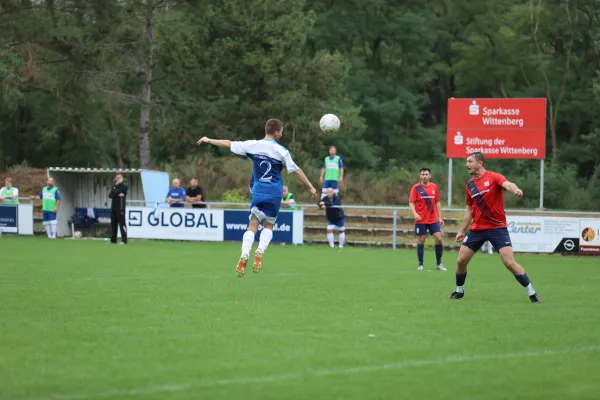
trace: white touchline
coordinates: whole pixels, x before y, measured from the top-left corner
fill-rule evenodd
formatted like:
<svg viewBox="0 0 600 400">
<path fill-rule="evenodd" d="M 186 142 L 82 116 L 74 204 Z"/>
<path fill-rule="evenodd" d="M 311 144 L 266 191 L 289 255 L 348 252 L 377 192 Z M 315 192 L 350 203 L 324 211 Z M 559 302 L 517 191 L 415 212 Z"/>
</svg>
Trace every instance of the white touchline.
<svg viewBox="0 0 600 400">
<path fill-rule="evenodd" d="M 409 360 L 395 363 L 324 370 L 308 371 L 258 377 L 236 378 L 200 381 L 187 383 L 144 387 L 127 390 L 120 390 L 83 394 L 62 395 L 56 394 L 39 398 L 39 399 L 68 400 L 82 400 L 108 398 L 154 394 L 164 392 L 180 392 L 196 388 L 261 383 L 279 382 L 314 376 L 315 377 L 355 374 L 367 372 L 392 371 L 413 367 L 434 366 L 471 362 L 504 359 L 560 355 L 600 351 L 600 345 L 591 345 L 581 347 L 532 350 L 508 353 L 455 356 L 433 359 Z"/>
</svg>

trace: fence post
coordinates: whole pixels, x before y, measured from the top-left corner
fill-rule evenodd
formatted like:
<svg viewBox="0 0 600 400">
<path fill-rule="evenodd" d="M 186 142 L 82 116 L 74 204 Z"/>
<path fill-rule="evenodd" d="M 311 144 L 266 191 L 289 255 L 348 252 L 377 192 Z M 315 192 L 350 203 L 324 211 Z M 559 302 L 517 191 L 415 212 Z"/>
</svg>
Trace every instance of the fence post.
<svg viewBox="0 0 600 400">
<path fill-rule="evenodd" d="M 302 213 L 302 245 L 304 245 L 305 241 L 304 236 L 306 223 L 305 220 L 305 208 L 303 205 L 300 209 Z"/>
<path fill-rule="evenodd" d="M 540 169 L 540 199 L 539 208 L 542 210 L 544 207 L 544 165 L 545 167 L 544 159 L 541 160 Z"/>
<path fill-rule="evenodd" d="M 453 159 L 449 157 L 448 164 L 448 207 L 452 207 L 452 201 L 453 173 Z"/>
<path fill-rule="evenodd" d="M 395 207 L 393 210 L 393 232 L 392 245 L 394 250 L 396 249 L 397 245 L 397 221 L 398 211 Z"/>
</svg>

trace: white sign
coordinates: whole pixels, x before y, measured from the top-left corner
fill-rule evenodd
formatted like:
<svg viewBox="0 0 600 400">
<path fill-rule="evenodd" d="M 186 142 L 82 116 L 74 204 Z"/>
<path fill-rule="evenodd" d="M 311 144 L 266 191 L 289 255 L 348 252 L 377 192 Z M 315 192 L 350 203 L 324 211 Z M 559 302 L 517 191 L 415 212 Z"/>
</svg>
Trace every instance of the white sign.
<svg viewBox="0 0 600 400">
<path fill-rule="evenodd" d="M 508 231 L 510 235 L 514 252 L 537 252 L 542 253 L 565 252 L 579 252 L 579 234 L 580 220 L 576 218 L 546 217 L 514 216 L 507 216 Z"/>
<path fill-rule="evenodd" d="M 600 219 L 582 219 L 578 222 L 580 222 L 580 252 L 583 254 L 589 254 L 600 255 Z"/>
<path fill-rule="evenodd" d="M 34 218 L 33 213 L 33 204 L 18 204 L 18 235 L 34 235 L 34 229 L 33 222 Z"/>
<path fill-rule="evenodd" d="M 152 239 L 208 241 L 223 241 L 224 229 L 224 210 L 177 208 L 162 208 L 128 207 L 126 213 L 128 237 L 133 238 Z"/>
</svg>

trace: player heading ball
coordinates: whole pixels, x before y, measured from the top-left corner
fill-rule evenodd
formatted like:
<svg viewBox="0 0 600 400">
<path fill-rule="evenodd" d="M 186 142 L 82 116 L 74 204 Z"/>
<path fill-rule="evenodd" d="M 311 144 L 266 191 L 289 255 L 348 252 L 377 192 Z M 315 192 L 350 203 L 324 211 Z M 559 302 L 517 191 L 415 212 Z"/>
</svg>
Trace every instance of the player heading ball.
<svg viewBox="0 0 600 400">
<path fill-rule="evenodd" d="M 458 257 L 456 271 L 456 290 L 451 295 L 450 299 L 460 299 L 464 297 L 464 286 L 467 275 L 467 267 L 473 256 L 488 239 L 498 252 L 504 264 L 513 274 L 517 280 L 526 290 L 532 303 L 537 303 L 541 300 L 532 285 L 525 270 L 515 260 L 510 237 L 507 228 L 506 215 L 504 207 L 504 189 L 519 197 L 523 196 L 523 192 L 514 183 L 510 182 L 502 175 L 486 170 L 484 166 L 485 160 L 482 152 L 474 152 L 467 157 L 466 167 L 469 174 L 473 176 L 466 186 L 466 208 L 463 222 L 455 239 L 456 242 L 462 241 Z M 469 234 L 465 233 L 470 224 Z"/>
<path fill-rule="evenodd" d="M 281 171 L 285 167 L 288 173 L 292 173 L 309 188 L 312 200 L 316 199 L 316 190 L 299 167 L 294 163 L 288 150 L 276 142 L 283 136 L 283 123 L 277 119 L 269 119 L 265 125 L 265 137 L 261 140 L 235 141 L 210 139 L 206 137 L 201 138 L 196 144 L 208 143 L 216 146 L 228 148 L 236 154 L 248 157 L 253 163 L 253 172 L 251 182 L 251 190 L 252 198 L 248 228 L 243 237 L 242 252 L 235 271 L 239 277 L 243 277 L 245 267 L 261 221 L 264 226 L 260 236 L 258 248 L 255 253 L 255 259 L 252 270 L 257 273 L 261 270 L 263 256 L 273 236 L 273 227 L 275 223 L 280 209 L 283 190 Z"/>
</svg>

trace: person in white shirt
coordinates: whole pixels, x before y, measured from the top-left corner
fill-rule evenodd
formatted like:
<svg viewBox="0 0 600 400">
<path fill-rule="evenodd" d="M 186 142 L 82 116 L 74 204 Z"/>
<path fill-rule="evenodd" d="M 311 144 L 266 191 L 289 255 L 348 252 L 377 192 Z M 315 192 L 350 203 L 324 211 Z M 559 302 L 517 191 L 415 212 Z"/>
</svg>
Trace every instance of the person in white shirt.
<svg viewBox="0 0 600 400">
<path fill-rule="evenodd" d="M 12 186 L 12 179 L 8 177 L 5 180 L 5 186 L 0 189 L 0 201 L 4 204 L 19 204 L 18 196 L 20 191 L 15 187 Z"/>
</svg>

